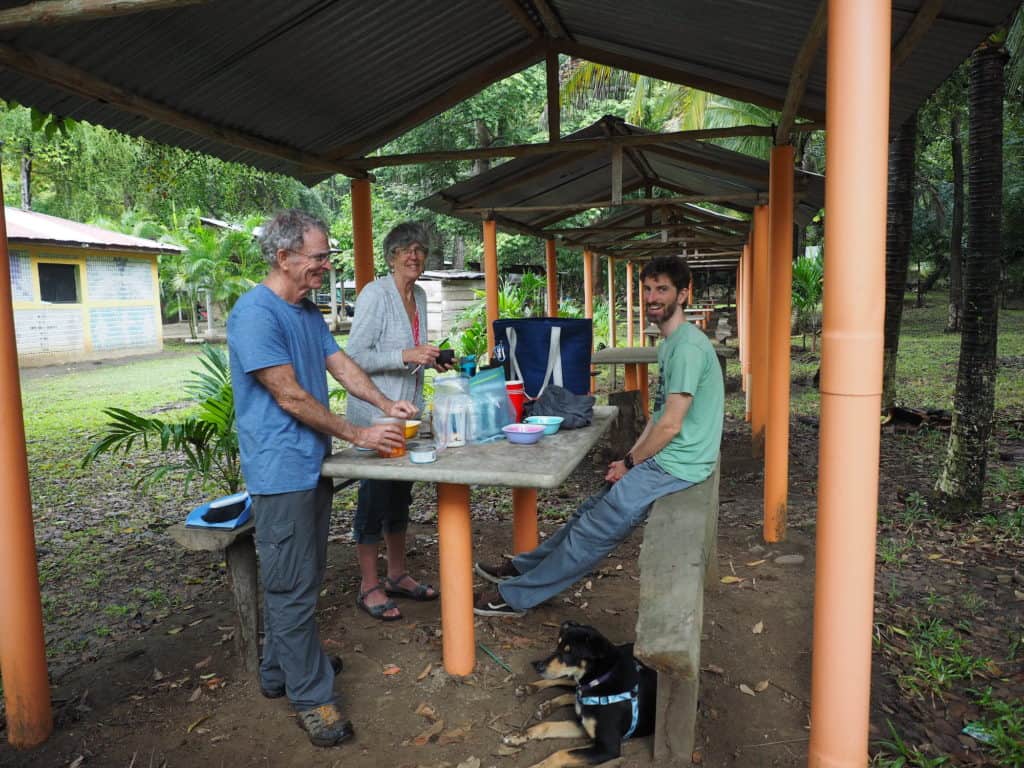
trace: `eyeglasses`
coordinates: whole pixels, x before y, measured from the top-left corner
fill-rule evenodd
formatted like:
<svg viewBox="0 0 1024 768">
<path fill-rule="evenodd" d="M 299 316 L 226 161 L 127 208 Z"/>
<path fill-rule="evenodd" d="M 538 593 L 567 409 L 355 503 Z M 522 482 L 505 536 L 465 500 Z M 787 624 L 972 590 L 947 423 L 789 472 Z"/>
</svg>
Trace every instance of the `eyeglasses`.
<svg viewBox="0 0 1024 768">
<path fill-rule="evenodd" d="M 414 255 L 423 258 L 427 257 L 427 249 L 421 245 L 417 244 L 404 247 L 398 247 L 393 249 L 393 253 L 403 257 Z"/>
<path fill-rule="evenodd" d="M 311 260 L 315 260 L 322 263 L 327 262 L 332 254 L 340 253 L 341 249 L 329 249 L 323 252 L 311 254 L 307 254 L 291 249 L 284 249 L 286 250 L 294 255 L 301 256 Z"/>
</svg>

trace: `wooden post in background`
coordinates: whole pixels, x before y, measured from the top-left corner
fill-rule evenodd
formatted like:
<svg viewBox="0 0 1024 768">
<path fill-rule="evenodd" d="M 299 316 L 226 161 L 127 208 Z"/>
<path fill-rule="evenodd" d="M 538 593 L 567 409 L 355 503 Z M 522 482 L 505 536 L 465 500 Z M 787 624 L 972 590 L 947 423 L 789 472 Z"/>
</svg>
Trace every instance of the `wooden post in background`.
<svg viewBox="0 0 1024 768">
<path fill-rule="evenodd" d="M 545 248 L 546 279 L 547 295 L 547 315 L 550 317 L 557 317 L 559 312 L 558 291 L 557 258 L 556 245 L 554 239 L 545 239 Z"/>
<path fill-rule="evenodd" d="M 498 317 L 498 269 L 496 236 L 497 232 L 496 223 L 493 219 L 483 221 L 483 235 L 485 284 L 488 352 L 494 351 L 494 332 L 493 323 Z"/>
<path fill-rule="evenodd" d="M 357 293 L 374 278 L 372 215 L 370 181 L 366 179 L 353 179 L 351 183 L 354 266 L 356 289 Z"/>
</svg>

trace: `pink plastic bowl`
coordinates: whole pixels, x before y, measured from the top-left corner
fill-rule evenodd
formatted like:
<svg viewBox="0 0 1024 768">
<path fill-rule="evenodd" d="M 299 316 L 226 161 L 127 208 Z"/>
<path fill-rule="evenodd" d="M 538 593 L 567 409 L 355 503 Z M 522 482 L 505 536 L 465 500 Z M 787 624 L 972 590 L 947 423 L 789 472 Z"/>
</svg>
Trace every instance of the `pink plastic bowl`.
<svg viewBox="0 0 1024 768">
<path fill-rule="evenodd" d="M 545 431 L 543 425 L 523 424 L 511 424 L 504 427 L 503 431 L 508 441 L 515 444 L 533 444 L 539 441 Z"/>
</svg>

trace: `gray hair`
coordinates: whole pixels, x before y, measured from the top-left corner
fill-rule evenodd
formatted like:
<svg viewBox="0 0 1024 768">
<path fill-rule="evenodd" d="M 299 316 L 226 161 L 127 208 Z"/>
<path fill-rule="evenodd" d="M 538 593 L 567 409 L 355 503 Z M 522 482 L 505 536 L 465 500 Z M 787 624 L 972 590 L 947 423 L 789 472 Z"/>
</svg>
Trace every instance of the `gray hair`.
<svg viewBox="0 0 1024 768">
<path fill-rule="evenodd" d="M 390 268 L 394 260 L 394 255 L 396 250 L 410 246 L 414 242 L 423 246 L 429 254 L 430 235 L 427 228 L 423 223 L 415 221 L 405 221 L 392 228 L 385 237 L 383 243 L 383 255 Z"/>
<path fill-rule="evenodd" d="M 259 242 L 261 253 L 266 262 L 273 267 L 277 262 L 277 254 L 279 250 L 299 251 L 303 246 L 305 233 L 311 230 L 319 230 L 327 237 L 329 231 L 326 224 L 318 218 L 298 209 L 289 209 L 276 214 L 263 225 L 259 237 Z"/>
</svg>

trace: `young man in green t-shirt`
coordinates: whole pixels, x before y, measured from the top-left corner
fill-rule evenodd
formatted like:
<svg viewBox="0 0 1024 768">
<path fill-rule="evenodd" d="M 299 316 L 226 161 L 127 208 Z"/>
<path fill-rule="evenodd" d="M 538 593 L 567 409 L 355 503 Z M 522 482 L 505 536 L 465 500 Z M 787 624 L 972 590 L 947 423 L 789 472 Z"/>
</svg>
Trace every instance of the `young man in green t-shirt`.
<svg viewBox="0 0 1024 768">
<path fill-rule="evenodd" d="M 704 333 L 686 321 L 683 311 L 687 303 L 690 269 L 680 257 L 661 257 L 648 262 L 641 274 L 647 318 L 658 325 L 663 341 L 658 351 L 659 375 L 652 418 L 625 458 L 610 463 L 605 478 L 609 485 L 586 501 L 557 533 L 534 550 L 497 565 L 476 564 L 476 573 L 498 586 L 475 596 L 475 614 L 490 616 L 516 616 L 555 595 L 586 575 L 638 525 L 645 521 L 654 500 L 708 479 L 717 464 L 724 416 L 724 384 L 716 353 Z"/>
</svg>

